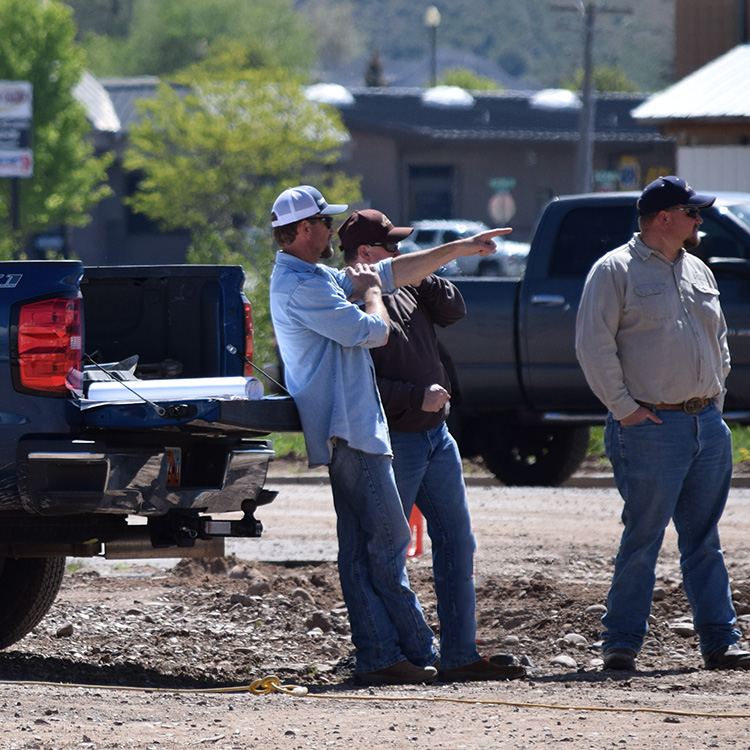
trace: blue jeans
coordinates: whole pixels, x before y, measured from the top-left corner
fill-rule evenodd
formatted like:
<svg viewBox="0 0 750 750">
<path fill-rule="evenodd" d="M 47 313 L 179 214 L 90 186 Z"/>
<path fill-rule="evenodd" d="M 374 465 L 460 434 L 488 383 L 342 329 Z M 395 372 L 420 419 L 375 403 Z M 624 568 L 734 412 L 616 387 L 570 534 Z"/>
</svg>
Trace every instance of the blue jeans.
<svg viewBox="0 0 750 750">
<path fill-rule="evenodd" d="M 431 665 L 438 657 L 433 642 L 434 634 L 427 624 L 416 596 L 410 588 L 405 566 L 407 549 L 411 539 L 410 531 L 396 486 L 390 456 L 367 454 L 351 448 L 347 442 L 339 439 L 335 443 L 329 474 L 337 517 L 338 551 L 338 567 L 343 596 L 349 613 L 353 642 L 357 650 L 355 673 L 372 672 L 386 668 L 406 659 L 419 666 Z"/>
<path fill-rule="evenodd" d="M 658 411 L 661 425 L 646 420 L 635 425 L 623 427 L 609 415 L 605 429 L 605 448 L 613 466 L 616 485 L 624 501 L 622 519 L 625 526 L 616 558 L 614 574 L 607 601 L 607 612 L 603 617 L 603 648 L 626 647 L 638 653 L 648 629 L 647 622 L 651 607 L 657 559 L 667 525 L 673 520 L 677 534 L 684 588 L 693 613 L 693 621 L 703 655 L 739 640 L 740 634 L 733 626 L 737 618 L 732 605 L 728 575 L 720 545 L 717 525 L 724 509 L 731 481 L 732 459 L 731 433 L 714 406 L 709 406 L 696 415 L 675 411 Z"/>
<path fill-rule="evenodd" d="M 462 472 L 461 458 L 455 441 L 444 423 L 430 431 L 416 433 L 390 432 L 394 455 L 393 468 L 405 515 L 408 519 L 415 503 L 425 518 L 432 548 L 434 582 L 440 623 L 440 662 L 442 668 L 449 669 L 466 665 L 480 658 L 476 646 L 475 594 L 473 574 L 473 559 L 475 546 Z"/>
</svg>

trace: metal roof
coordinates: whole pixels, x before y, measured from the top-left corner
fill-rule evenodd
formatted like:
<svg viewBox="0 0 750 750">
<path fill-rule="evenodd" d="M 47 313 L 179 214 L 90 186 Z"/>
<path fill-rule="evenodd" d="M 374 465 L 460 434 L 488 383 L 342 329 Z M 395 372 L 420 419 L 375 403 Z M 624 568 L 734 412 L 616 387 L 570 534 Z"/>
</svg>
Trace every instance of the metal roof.
<svg viewBox="0 0 750 750">
<path fill-rule="evenodd" d="M 540 92 L 471 92 L 474 101 L 471 106 L 432 106 L 423 100 L 423 89 L 358 88 L 351 90 L 355 100 L 353 105 L 340 108 L 341 115 L 348 129 L 413 136 L 434 141 L 551 141 L 576 141 L 580 135 L 580 107 L 542 107 L 533 105 Z M 661 135 L 653 124 L 635 122 L 629 112 L 644 100 L 644 94 L 600 94 L 595 96 L 594 138 L 596 142 L 667 142 L 673 139 Z"/>
<path fill-rule="evenodd" d="M 347 128 L 352 131 L 379 133 L 406 138 L 437 141 L 577 141 L 580 136 L 580 106 L 536 106 L 540 91 L 473 92 L 457 105 L 442 105 L 425 98 L 425 88 L 360 88 L 348 89 L 353 99 L 332 103 L 338 108 Z M 634 121 L 629 111 L 644 101 L 646 94 L 595 94 L 595 142 L 671 142 L 673 138 L 661 135 L 654 124 Z M 135 101 L 155 97 L 158 79 L 150 77 L 119 79 L 103 79 L 102 84 L 108 93 L 125 132 L 140 118 Z M 181 94 L 187 90 L 182 87 L 175 87 Z"/>
<path fill-rule="evenodd" d="M 127 132 L 131 126 L 139 121 L 141 116 L 137 106 L 137 101 L 143 99 L 152 99 L 156 96 L 159 78 L 152 76 L 139 76 L 141 77 L 109 78 L 102 79 L 102 84 L 108 93 L 117 114 L 122 124 L 123 130 Z M 175 90 L 182 94 L 187 92 L 187 88 L 182 86 L 172 86 Z"/>
<path fill-rule="evenodd" d="M 100 132 L 110 132 L 117 133 L 121 131 L 121 123 L 116 113 L 109 95 L 98 79 L 88 71 L 84 71 L 82 78 L 73 89 L 73 96 L 84 106 L 88 118 L 96 130 Z"/>
<path fill-rule="evenodd" d="M 750 118 L 750 44 L 742 44 L 735 47 L 720 57 L 687 76 L 669 88 L 653 95 L 645 102 L 634 109 L 631 114 L 636 120 L 648 120 L 738 118 Z"/>
</svg>

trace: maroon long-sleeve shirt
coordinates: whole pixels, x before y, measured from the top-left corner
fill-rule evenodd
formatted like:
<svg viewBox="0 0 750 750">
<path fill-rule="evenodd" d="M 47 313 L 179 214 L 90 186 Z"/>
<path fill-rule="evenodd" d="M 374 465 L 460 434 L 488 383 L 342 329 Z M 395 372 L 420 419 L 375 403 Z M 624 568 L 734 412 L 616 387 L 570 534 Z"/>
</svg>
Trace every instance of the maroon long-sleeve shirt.
<svg viewBox="0 0 750 750">
<path fill-rule="evenodd" d="M 392 294 L 383 295 L 383 299 L 391 318 L 391 330 L 387 345 L 370 350 L 376 371 L 378 386 L 390 429 L 399 432 L 420 432 L 432 429 L 445 420 L 448 410 L 447 404 L 440 412 L 429 412 L 421 410 L 426 388 L 437 383 L 450 392 L 450 381 L 439 357 L 435 325 L 446 327 L 463 318 L 466 313 L 465 303 L 458 289 L 446 279 L 431 274 L 418 286 L 404 286 Z"/>
</svg>

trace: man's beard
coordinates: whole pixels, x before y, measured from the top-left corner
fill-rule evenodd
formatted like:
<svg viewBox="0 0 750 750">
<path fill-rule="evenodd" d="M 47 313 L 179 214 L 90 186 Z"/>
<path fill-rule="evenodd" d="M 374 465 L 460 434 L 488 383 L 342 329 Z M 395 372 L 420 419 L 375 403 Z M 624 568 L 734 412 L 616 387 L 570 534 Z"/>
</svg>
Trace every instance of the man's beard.
<svg viewBox="0 0 750 750">
<path fill-rule="evenodd" d="M 321 255 L 321 258 L 325 260 L 332 258 L 334 254 L 334 251 L 331 239 L 327 244 L 325 249 Z"/>
<path fill-rule="evenodd" d="M 699 245 L 701 241 L 700 237 L 697 232 L 684 239 L 683 246 L 685 250 L 689 251 L 695 248 Z"/>
</svg>

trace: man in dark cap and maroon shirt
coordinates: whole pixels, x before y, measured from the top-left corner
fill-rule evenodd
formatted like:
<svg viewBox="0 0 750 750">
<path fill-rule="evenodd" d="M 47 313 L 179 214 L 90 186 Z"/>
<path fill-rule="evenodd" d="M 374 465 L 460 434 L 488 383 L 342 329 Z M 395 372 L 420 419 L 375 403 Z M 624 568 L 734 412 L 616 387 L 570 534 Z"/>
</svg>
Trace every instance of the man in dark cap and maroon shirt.
<svg viewBox="0 0 750 750">
<path fill-rule="evenodd" d="M 473 574 L 473 559 L 475 547 L 458 449 L 445 423 L 450 401 L 450 381 L 439 357 L 434 325 L 447 326 L 460 320 L 467 312 L 458 289 L 447 280 L 432 274 L 416 286 L 404 286 L 382 297 L 392 324 L 387 345 L 370 351 L 376 371 L 378 386 L 388 422 L 393 452 L 393 471 L 407 519 L 415 503 L 425 518 L 432 545 L 434 579 L 440 625 L 439 679 L 449 681 L 504 680 L 525 676 L 524 668 L 515 664 L 495 663 L 480 657 L 476 644 L 475 596 Z M 380 211 L 368 209 L 354 212 L 338 230 L 346 265 L 370 264 L 399 256 L 398 243 L 413 232 L 411 227 L 397 227 Z"/>
</svg>

